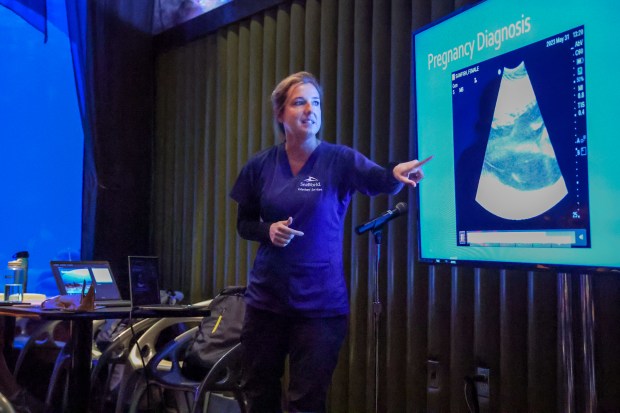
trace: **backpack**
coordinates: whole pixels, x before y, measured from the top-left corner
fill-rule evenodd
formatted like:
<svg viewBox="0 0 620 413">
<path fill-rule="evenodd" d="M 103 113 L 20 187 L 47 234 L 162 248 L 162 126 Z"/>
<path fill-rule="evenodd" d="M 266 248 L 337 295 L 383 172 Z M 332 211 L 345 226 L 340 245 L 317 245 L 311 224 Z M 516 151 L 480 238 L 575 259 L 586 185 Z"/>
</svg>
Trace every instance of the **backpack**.
<svg viewBox="0 0 620 413">
<path fill-rule="evenodd" d="M 212 314 L 203 318 L 197 332 L 190 342 L 186 351 L 182 371 L 183 375 L 193 380 L 201 381 L 213 366 L 226 352 L 239 343 L 245 314 L 244 294 L 247 287 L 237 286 L 224 288 L 212 301 L 209 306 Z"/>
</svg>

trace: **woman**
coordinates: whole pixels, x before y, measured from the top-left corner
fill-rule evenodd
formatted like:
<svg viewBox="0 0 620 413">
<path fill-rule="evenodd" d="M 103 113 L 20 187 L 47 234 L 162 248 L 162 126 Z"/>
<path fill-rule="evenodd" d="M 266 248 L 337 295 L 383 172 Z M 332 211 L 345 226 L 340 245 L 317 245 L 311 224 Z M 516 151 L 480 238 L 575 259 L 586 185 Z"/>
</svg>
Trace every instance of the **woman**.
<svg viewBox="0 0 620 413">
<path fill-rule="evenodd" d="M 242 334 L 242 341 L 247 351 L 245 384 L 250 412 L 281 412 L 281 379 L 287 354 L 289 359 L 288 411 L 321 412 L 326 410 L 326 394 L 347 329 L 349 306 L 342 261 L 342 248 L 345 216 L 352 195 L 357 191 L 370 195 L 398 192 L 404 185 L 415 186 L 424 177 L 420 167 L 424 162 L 415 160 L 399 164 L 387 170 L 375 164 L 353 149 L 321 141 L 317 136 L 321 126 L 321 90 L 317 81 L 309 72 L 298 72 L 282 80 L 271 95 L 275 123 L 284 141 L 253 156 L 242 170 L 231 192 L 231 197 L 238 202 L 238 232 L 243 238 L 260 242 L 246 292 L 247 309 Z"/>
</svg>

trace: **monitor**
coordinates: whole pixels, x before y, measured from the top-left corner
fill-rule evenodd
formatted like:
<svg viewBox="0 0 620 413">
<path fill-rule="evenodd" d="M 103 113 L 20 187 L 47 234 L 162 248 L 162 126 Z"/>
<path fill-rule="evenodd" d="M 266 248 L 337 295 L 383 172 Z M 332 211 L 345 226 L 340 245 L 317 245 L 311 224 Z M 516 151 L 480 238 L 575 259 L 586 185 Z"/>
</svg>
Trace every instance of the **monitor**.
<svg viewBox="0 0 620 413">
<path fill-rule="evenodd" d="M 620 87 L 614 80 L 614 69 L 620 61 L 620 37 L 614 35 L 620 3 L 604 0 L 591 1 L 486 0 L 460 10 L 413 33 L 412 92 L 413 134 L 419 158 L 434 154 L 434 160 L 425 166 L 426 179 L 419 187 L 419 257 L 422 262 L 484 265 L 493 263 L 541 268 L 615 269 L 620 266 L 620 255 L 615 251 L 620 240 L 620 215 L 616 206 L 620 203 L 620 141 L 614 121 Z"/>
<path fill-rule="evenodd" d="M 134 307 L 146 305 L 159 304 L 161 300 L 159 282 L 158 257 L 154 256 L 128 256 L 128 267 L 130 286 L 130 295 L 133 308 Z"/>
<path fill-rule="evenodd" d="M 110 266 L 107 261 L 51 261 L 50 266 L 58 287 L 60 294 L 65 295 L 78 295 L 89 290 L 92 283 L 94 283 L 95 289 L 95 301 L 120 300 L 121 296 L 117 286 Z"/>
</svg>

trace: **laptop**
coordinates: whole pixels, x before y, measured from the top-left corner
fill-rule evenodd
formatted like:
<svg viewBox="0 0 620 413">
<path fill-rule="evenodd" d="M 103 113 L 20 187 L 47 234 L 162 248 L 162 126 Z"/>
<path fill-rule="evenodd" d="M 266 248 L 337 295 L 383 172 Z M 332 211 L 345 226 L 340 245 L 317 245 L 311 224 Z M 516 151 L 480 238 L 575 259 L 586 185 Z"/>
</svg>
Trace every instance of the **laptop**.
<svg viewBox="0 0 620 413">
<path fill-rule="evenodd" d="M 184 309 L 191 308 L 191 305 L 177 304 L 169 304 L 161 303 L 159 279 L 159 266 L 158 257 L 154 256 L 129 256 L 128 260 L 130 291 L 131 307 L 148 310 L 167 309 Z"/>
<path fill-rule="evenodd" d="M 61 295 L 81 295 L 83 290 L 88 291 L 91 285 L 94 285 L 95 293 L 95 306 L 118 307 L 127 307 L 131 305 L 131 301 L 122 299 L 108 261 L 51 261 L 50 266 Z"/>
</svg>

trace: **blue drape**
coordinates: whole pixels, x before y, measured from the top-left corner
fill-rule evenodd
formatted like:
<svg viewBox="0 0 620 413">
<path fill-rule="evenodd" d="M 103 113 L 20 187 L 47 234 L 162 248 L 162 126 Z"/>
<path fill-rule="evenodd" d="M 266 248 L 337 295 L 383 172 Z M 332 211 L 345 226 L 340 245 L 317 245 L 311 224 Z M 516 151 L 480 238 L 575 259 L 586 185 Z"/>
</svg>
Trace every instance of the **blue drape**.
<svg viewBox="0 0 620 413">
<path fill-rule="evenodd" d="M 83 184 L 82 221 L 82 240 L 81 251 L 82 259 L 92 259 L 94 248 L 95 218 L 98 185 L 97 170 L 95 165 L 93 129 L 95 113 L 94 109 L 93 72 L 89 69 L 92 64 L 92 55 L 89 51 L 89 33 L 88 14 L 89 1 L 81 0 L 68 0 L 66 4 L 68 31 L 73 62 L 75 81 L 84 137 L 84 161 Z"/>
<path fill-rule="evenodd" d="M 44 34 L 44 42 L 47 42 L 47 5 L 46 0 L 0 0 L 0 4 L 11 10 L 21 17 L 35 28 Z"/>
<path fill-rule="evenodd" d="M 151 159 L 153 128 L 154 62 L 151 33 L 153 10 L 151 2 L 138 2 L 123 0 L 66 0 L 69 39 L 71 44 L 76 86 L 84 135 L 84 161 L 81 259 L 100 259 L 109 261 L 114 269 L 121 293 L 128 292 L 126 279 L 128 255 L 149 255 L 149 235 Z"/>
</svg>

